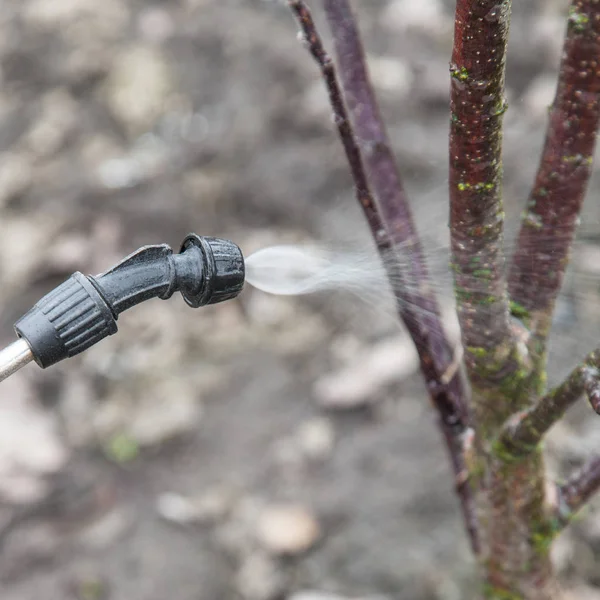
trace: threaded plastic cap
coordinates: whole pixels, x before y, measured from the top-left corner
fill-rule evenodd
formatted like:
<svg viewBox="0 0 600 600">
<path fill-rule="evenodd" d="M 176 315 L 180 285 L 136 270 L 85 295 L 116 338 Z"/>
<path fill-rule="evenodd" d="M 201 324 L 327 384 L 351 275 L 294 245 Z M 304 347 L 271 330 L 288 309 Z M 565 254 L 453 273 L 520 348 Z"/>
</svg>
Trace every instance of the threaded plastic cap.
<svg viewBox="0 0 600 600">
<path fill-rule="evenodd" d="M 39 366 L 45 368 L 69 357 L 77 355 L 107 336 L 116 333 L 117 329 L 116 321 L 108 305 L 88 279 L 82 273 L 75 273 L 70 278 L 44 297 L 14 325 L 18 335 L 27 341 Z"/>
<path fill-rule="evenodd" d="M 203 258 L 203 269 L 202 286 L 196 294 L 185 290 L 180 290 L 187 304 L 194 308 L 205 305 L 218 303 L 236 297 L 243 288 L 245 277 L 245 268 L 243 255 L 239 247 L 231 241 L 218 238 L 206 237 L 201 237 L 195 234 L 190 234 L 185 239 L 181 248 L 182 253 L 191 246 L 196 246 L 201 250 Z"/>
</svg>

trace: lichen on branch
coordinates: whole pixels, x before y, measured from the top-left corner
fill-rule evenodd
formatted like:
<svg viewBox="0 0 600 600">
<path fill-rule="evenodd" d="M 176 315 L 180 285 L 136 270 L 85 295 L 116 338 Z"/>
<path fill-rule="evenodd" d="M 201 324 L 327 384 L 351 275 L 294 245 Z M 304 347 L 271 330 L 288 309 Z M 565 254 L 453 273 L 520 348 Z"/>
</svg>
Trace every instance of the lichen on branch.
<svg viewBox="0 0 600 600">
<path fill-rule="evenodd" d="M 574 369 L 568 377 L 559 385 L 543 397 L 531 408 L 513 416 L 507 423 L 495 444 L 495 452 L 501 455 L 508 461 L 518 460 L 535 450 L 548 430 L 561 419 L 566 411 L 586 393 L 593 409 L 598 413 L 600 409 L 598 399 L 600 370 L 600 349 L 589 354 L 583 363 Z"/>
<path fill-rule="evenodd" d="M 502 120 L 507 107 L 504 95 L 505 63 L 511 4 L 510 0 L 457 0 L 454 44 L 450 68 L 451 82 L 450 152 L 449 161 L 451 247 L 457 305 L 467 366 L 473 387 L 474 424 L 478 440 L 471 463 L 471 479 L 481 526 L 482 556 L 486 598 L 524 598 L 538 600 L 550 598 L 554 586 L 548 552 L 552 526 L 544 511 L 545 488 L 543 458 L 539 451 L 516 463 L 510 462 L 494 449 L 492 442 L 509 415 L 526 408 L 541 386 L 535 378 L 526 343 L 528 331 L 510 320 L 503 242 L 504 214 L 502 196 Z"/>
<path fill-rule="evenodd" d="M 507 106 L 504 95 L 505 59 L 511 4 L 510 0 L 464 1 L 457 2 L 454 44 L 450 68 L 451 80 L 450 158 L 450 220 L 452 247 L 452 260 L 459 317 L 466 353 L 466 362 L 474 382 L 500 375 L 513 352 L 512 334 L 509 324 L 509 308 L 504 271 L 503 231 L 504 215 L 502 200 L 502 118 Z"/>
</svg>

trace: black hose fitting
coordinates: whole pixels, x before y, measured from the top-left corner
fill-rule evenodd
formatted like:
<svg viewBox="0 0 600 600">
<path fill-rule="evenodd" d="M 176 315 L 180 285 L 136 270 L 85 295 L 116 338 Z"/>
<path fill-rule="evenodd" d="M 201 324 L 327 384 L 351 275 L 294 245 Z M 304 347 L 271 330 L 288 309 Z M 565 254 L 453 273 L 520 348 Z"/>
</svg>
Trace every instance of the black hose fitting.
<svg viewBox="0 0 600 600">
<path fill-rule="evenodd" d="M 180 291 L 186 303 L 193 308 L 213 304 L 236 297 L 243 288 L 245 275 L 243 255 L 238 247 L 230 241 L 191 234 L 186 237 L 178 255 L 166 244 L 142 247 L 108 271 L 98 276 L 86 276 L 78 272 L 43 298 L 15 324 L 15 332 L 28 343 L 36 363 L 44 369 L 66 358 L 77 355 L 106 337 L 117 332 L 117 318 L 121 312 L 151 298 L 169 299 L 176 291 Z"/>
</svg>

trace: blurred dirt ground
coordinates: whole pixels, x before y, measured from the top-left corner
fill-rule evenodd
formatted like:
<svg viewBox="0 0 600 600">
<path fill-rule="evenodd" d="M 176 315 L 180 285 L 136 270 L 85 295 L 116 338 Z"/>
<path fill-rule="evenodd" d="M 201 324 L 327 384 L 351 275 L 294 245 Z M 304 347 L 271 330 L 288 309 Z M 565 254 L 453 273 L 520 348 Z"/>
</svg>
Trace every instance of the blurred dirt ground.
<svg viewBox="0 0 600 600">
<path fill-rule="evenodd" d="M 474 575 L 444 455 L 416 368 L 414 352 L 395 322 L 381 290 L 372 290 L 364 301 L 338 294 L 302 299 L 272 297 L 247 289 L 239 301 L 193 312 L 179 298 L 140 306 L 121 317 L 119 334 L 81 356 L 45 372 L 31 366 L 2 384 L 0 410 L 0 589 L 3 600 L 56 599 L 105 600 L 212 600 L 461 599 L 471 597 Z M 337 247 L 370 248 L 316 69 L 296 37 L 296 27 L 283 2 L 259 0 L 100 1 L 94 0 L 0 0 L 0 342 L 12 341 L 11 325 L 28 306 L 75 270 L 97 274 L 142 244 L 166 242 L 176 247 L 188 232 L 230 237 L 248 252 L 272 243 L 320 240 Z M 445 280 L 448 58 L 452 39 L 452 2 L 438 0 L 356 0 L 375 82 L 414 209 L 440 281 Z M 507 211 L 514 226 L 535 169 L 557 65 L 567 1 L 539 0 L 515 5 L 509 61 L 505 157 Z M 600 222 L 597 175 L 590 190 L 575 259 L 557 315 L 551 377 L 556 380 L 597 343 L 600 326 Z M 556 562 L 573 599 L 599 598 L 600 513 L 592 507 L 555 545 Z M 564 475 L 600 444 L 600 425 L 583 403 L 547 442 L 549 466 L 555 476 Z M 451 314 L 451 296 L 444 294 L 443 306 Z"/>
</svg>

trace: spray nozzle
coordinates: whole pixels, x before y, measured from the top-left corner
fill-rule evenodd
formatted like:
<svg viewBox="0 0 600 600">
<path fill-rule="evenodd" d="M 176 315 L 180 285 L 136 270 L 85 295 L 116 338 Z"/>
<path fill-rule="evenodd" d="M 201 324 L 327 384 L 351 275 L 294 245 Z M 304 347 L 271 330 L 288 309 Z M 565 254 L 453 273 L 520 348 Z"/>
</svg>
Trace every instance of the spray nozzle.
<svg viewBox="0 0 600 600">
<path fill-rule="evenodd" d="M 244 260 L 240 249 L 230 241 L 191 234 L 186 237 L 178 255 L 166 244 L 142 247 L 105 273 L 95 276 L 86 276 L 78 272 L 45 296 L 15 324 L 15 330 L 20 339 L 0 353 L 0 382 L 33 359 L 43 369 L 64 359 L 79 354 L 104 338 L 117 332 L 117 318 L 122 311 L 151 298 L 168 299 L 178 290 L 188 305 L 194 308 L 216 303 L 236 297 L 243 288 L 245 275 Z"/>
</svg>

